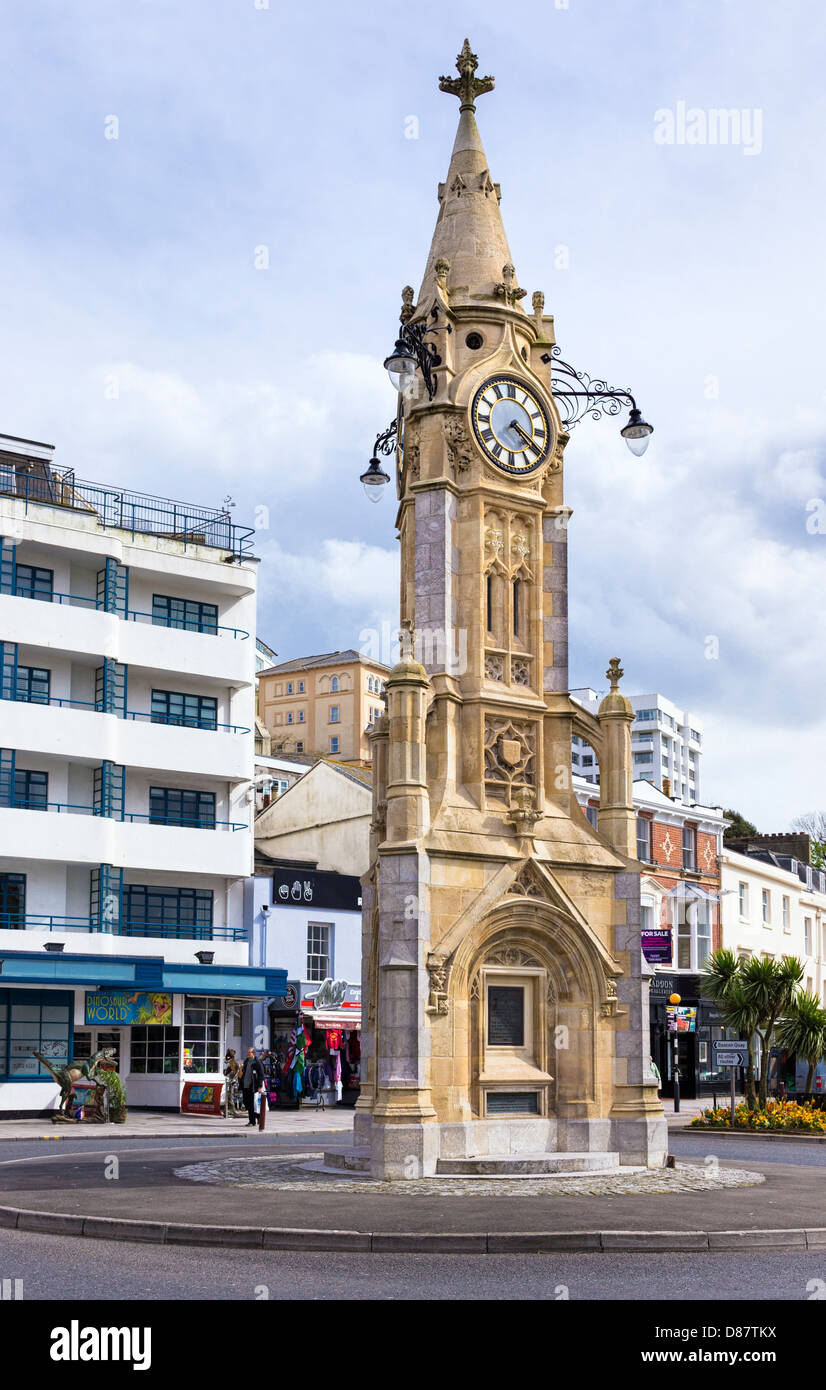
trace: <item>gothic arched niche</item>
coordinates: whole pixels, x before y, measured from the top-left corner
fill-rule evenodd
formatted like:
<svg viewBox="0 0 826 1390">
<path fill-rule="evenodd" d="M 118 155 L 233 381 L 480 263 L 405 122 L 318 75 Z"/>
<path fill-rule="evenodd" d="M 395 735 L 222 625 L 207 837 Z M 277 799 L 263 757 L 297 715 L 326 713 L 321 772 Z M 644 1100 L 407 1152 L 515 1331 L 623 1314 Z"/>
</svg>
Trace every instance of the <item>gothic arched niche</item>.
<svg viewBox="0 0 826 1390">
<path fill-rule="evenodd" d="M 533 897 L 500 905 L 460 947 L 451 974 L 450 991 L 457 1004 L 464 993 L 468 1003 L 468 1073 L 471 1111 L 479 1117 L 504 1113 L 505 1106 L 542 1116 L 584 1113 L 595 1098 L 596 1033 L 608 991 L 602 966 L 579 925 L 556 908 Z"/>
</svg>

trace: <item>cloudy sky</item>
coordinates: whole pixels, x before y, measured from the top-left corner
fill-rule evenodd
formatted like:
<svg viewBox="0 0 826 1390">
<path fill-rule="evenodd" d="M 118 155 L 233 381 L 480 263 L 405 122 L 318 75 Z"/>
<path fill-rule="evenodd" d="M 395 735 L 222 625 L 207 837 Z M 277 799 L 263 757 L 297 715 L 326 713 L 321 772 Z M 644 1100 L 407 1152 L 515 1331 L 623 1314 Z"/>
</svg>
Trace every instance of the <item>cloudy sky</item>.
<svg viewBox="0 0 826 1390">
<path fill-rule="evenodd" d="M 477 111 L 521 285 L 543 290 L 565 357 L 590 373 L 633 388 L 656 431 L 645 459 L 632 460 L 611 421 L 580 424 L 565 455 L 571 526 L 571 684 L 601 687 L 608 656 L 622 655 L 629 692 L 661 691 L 705 720 L 704 794 L 774 830 L 826 802 L 824 574 L 826 551 L 826 417 L 823 235 L 826 97 L 822 79 L 826 10 L 812 0 L 512 0 L 505 14 L 499 1 L 288 5 L 282 0 L 33 0 L 5 8 L 1 21 L 0 294 L 5 352 L 0 380 L 0 431 L 51 442 L 78 474 L 212 505 L 231 494 L 238 521 L 257 521 L 262 584 L 260 634 L 284 657 L 358 644 L 360 632 L 397 619 L 397 559 L 391 498 L 371 508 L 357 483 L 375 436 L 396 408 L 381 362 L 392 343 L 402 285 L 420 281 L 458 115 L 457 102 L 437 91 L 466 34 L 497 87 Z M 709 140 L 717 110 L 743 112 L 739 144 Z"/>
</svg>

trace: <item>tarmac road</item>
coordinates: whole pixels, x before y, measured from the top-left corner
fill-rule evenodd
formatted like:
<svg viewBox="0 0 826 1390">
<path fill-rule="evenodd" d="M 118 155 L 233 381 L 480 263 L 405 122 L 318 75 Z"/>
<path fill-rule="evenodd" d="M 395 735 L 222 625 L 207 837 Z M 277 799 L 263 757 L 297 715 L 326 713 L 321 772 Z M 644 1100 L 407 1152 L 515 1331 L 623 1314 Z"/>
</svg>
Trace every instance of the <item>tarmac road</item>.
<svg viewBox="0 0 826 1390">
<path fill-rule="evenodd" d="M 21 1279 L 23 1300 L 64 1299 L 69 1288 L 82 1288 L 87 1308 L 97 1300 L 261 1300 L 266 1285 L 271 1300 L 294 1300 L 298 1288 L 303 1302 L 363 1299 L 464 1301 L 471 1300 L 675 1300 L 807 1300 L 821 1287 L 826 1292 L 826 1253 L 771 1253 L 675 1256 L 594 1255 L 368 1255 L 302 1252 L 293 1253 L 113 1243 L 0 1229 L 0 1278 Z"/>
</svg>

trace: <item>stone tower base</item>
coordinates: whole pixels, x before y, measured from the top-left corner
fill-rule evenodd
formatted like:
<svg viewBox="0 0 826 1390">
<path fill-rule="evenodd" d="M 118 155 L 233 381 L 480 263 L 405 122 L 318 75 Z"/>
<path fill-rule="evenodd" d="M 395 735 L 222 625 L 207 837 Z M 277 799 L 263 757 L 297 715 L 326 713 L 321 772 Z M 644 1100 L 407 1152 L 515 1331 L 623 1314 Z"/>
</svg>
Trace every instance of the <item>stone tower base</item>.
<svg viewBox="0 0 826 1390">
<path fill-rule="evenodd" d="M 567 1153 L 616 1155 L 621 1166 L 659 1168 L 665 1165 L 668 1148 L 667 1123 L 655 1094 L 651 1114 L 616 1115 L 610 1118 L 544 1118 L 522 1117 L 472 1120 L 467 1122 L 379 1123 L 369 1114 L 355 1114 L 354 1145 L 362 1161 L 357 1165 L 380 1179 L 410 1179 L 436 1175 L 439 1160 L 485 1157 L 517 1158 L 530 1155 Z"/>
</svg>

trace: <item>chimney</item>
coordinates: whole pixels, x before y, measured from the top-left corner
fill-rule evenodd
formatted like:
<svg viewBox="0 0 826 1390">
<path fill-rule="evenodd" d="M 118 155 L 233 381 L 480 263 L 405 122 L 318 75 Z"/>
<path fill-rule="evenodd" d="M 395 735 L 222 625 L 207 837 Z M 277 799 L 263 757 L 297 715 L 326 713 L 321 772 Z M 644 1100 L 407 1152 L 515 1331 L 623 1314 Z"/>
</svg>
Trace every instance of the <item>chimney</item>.
<svg viewBox="0 0 826 1390">
<path fill-rule="evenodd" d="M 663 777 L 663 789 L 664 793 L 667 797 L 671 798 L 671 782 L 669 777 Z"/>
</svg>

